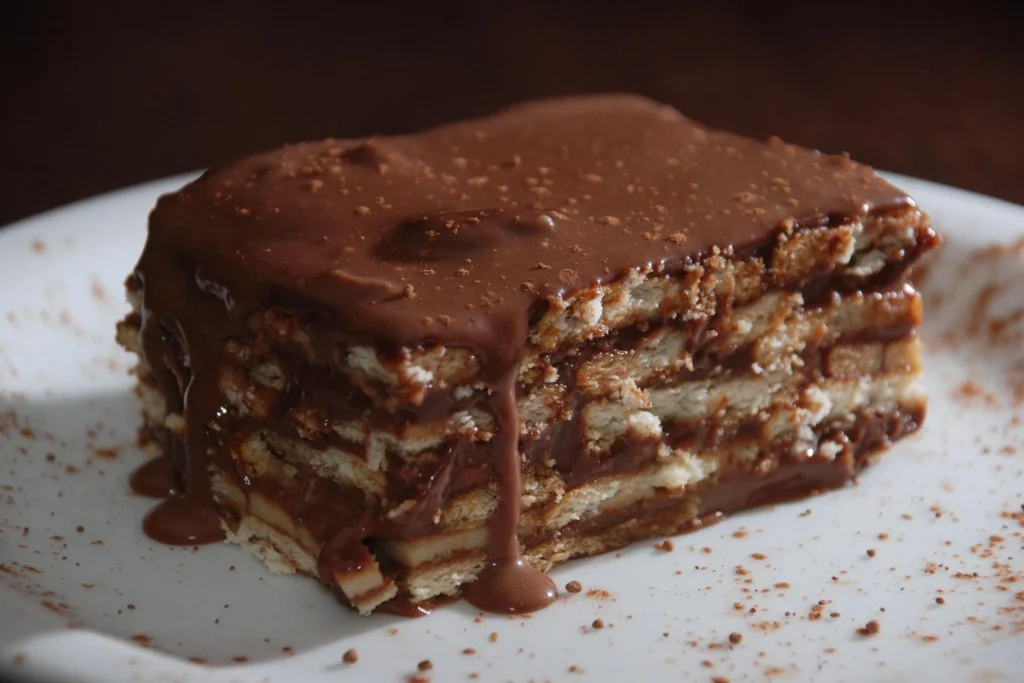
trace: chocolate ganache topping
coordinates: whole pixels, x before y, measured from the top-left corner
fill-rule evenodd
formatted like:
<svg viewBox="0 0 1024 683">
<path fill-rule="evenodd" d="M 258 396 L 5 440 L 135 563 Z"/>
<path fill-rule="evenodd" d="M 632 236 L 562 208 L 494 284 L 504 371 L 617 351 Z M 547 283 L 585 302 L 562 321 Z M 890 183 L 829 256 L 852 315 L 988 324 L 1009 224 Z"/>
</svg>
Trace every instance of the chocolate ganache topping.
<svg viewBox="0 0 1024 683">
<path fill-rule="evenodd" d="M 636 96 L 607 94 L 518 105 L 492 117 L 444 126 L 416 135 L 302 143 L 254 156 L 208 172 L 176 193 L 161 198 L 150 218 L 148 242 L 132 278 L 142 297 L 142 346 L 165 396 L 181 398 L 168 408 L 185 416 L 184 452 L 167 454 L 182 475 L 180 486 L 153 478 L 172 469 L 153 464 L 139 487 L 149 492 L 175 491 L 146 517 L 145 529 L 156 541 L 193 545 L 222 538 L 206 465 L 222 444 L 210 428 L 224 412 L 217 374 L 226 341 L 245 332 L 247 316 L 273 300 L 311 307 L 330 317 L 348 341 L 392 350 L 437 344 L 471 349 L 482 365 L 498 430 L 490 445 L 499 503 L 491 522 L 487 569 L 466 591 L 467 599 L 484 610 L 520 612 L 538 609 L 555 599 L 553 583 L 520 559 L 517 537 L 520 501 L 519 423 L 515 382 L 530 320 L 550 301 L 643 267 L 669 270 L 715 248 L 752 247 L 773 238 L 782 220 L 815 227 L 910 205 L 908 197 L 848 158 L 811 152 L 774 140 L 764 143 L 701 127 L 669 108 Z M 344 542 L 358 543 L 372 535 L 376 521 L 369 519 L 345 532 Z M 330 364 L 340 349 L 327 349 L 321 361 Z"/>
</svg>

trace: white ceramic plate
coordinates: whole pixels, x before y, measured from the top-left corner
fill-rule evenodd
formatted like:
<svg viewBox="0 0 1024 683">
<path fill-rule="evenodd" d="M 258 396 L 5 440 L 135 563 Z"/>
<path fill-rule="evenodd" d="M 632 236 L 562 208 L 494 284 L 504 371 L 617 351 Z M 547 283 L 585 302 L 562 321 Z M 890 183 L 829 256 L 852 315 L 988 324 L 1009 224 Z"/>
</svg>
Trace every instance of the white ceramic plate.
<svg viewBox="0 0 1024 683">
<path fill-rule="evenodd" d="M 231 545 L 179 549 L 154 545 L 141 534 L 140 522 L 151 501 L 130 495 L 126 478 L 142 457 L 133 444 L 138 416 L 127 371 L 131 359 L 113 344 L 113 326 L 125 310 L 120 286 L 142 248 L 147 213 L 159 193 L 177 188 L 184 177 L 129 189 L 51 212 L 0 231 L 0 670 L 28 679 L 59 681 L 405 681 L 425 658 L 434 665 L 424 676 L 436 681 L 510 681 L 845 680 L 1021 680 L 1024 642 L 1024 482 L 1024 351 L 1017 312 L 1024 310 L 1024 255 L 991 248 L 1024 238 L 1024 208 L 914 179 L 893 178 L 930 211 L 946 242 L 925 279 L 928 354 L 925 382 L 933 397 L 926 427 L 861 477 L 860 485 L 815 499 L 742 514 L 698 533 L 677 538 L 670 554 L 641 542 L 617 555 L 572 562 L 552 572 L 558 585 L 577 579 L 586 589 L 529 618 L 480 617 L 465 603 L 445 607 L 420 620 L 348 614 L 313 580 L 272 576 L 255 560 Z M 856 632 L 876 619 L 880 633 L 864 637 Z M 358 651 L 358 663 L 342 663 L 347 649 Z"/>
</svg>

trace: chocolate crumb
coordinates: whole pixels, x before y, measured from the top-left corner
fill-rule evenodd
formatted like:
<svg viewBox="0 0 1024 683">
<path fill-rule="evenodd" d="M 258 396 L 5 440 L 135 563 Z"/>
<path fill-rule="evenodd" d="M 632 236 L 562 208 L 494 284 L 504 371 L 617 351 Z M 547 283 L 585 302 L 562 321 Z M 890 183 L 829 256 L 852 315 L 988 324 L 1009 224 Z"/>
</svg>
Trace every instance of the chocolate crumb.
<svg viewBox="0 0 1024 683">
<path fill-rule="evenodd" d="M 735 568 L 735 573 L 742 576 L 750 573 L 748 569 L 747 569 L 741 565 L 737 565 Z"/>
<path fill-rule="evenodd" d="M 736 632 L 732 632 L 728 637 L 729 642 L 734 645 L 741 643 L 743 638 L 742 634 Z"/>
<path fill-rule="evenodd" d="M 597 629 L 603 629 L 605 625 L 602 619 L 595 619 L 592 623 L 592 628 Z"/>
<path fill-rule="evenodd" d="M 579 666 L 575 665 L 571 665 L 569 668 L 569 672 L 572 673 L 582 673 L 583 671 Z"/>
<path fill-rule="evenodd" d="M 713 676 L 711 679 L 711 683 L 730 683 L 730 679 L 726 677 L 718 676 Z"/>
<path fill-rule="evenodd" d="M 476 654 L 477 651 L 473 648 L 466 648 L 462 650 L 461 654 L 466 655 L 472 655 Z"/>
<path fill-rule="evenodd" d="M 369 207 L 365 206 L 357 206 L 354 211 L 355 215 L 364 216 L 368 215 L 371 211 Z"/>
<path fill-rule="evenodd" d="M 672 552 L 674 549 L 674 544 L 672 540 L 667 539 L 662 542 L 655 544 L 655 548 L 664 552 Z"/>
<path fill-rule="evenodd" d="M 936 604 L 940 605 L 944 605 L 946 602 L 944 598 L 940 596 L 935 598 L 935 600 Z"/>
<path fill-rule="evenodd" d="M 582 584 L 578 581 L 575 580 L 568 582 L 565 586 L 566 591 L 570 593 L 579 593 L 583 590 Z"/>
<path fill-rule="evenodd" d="M 359 658 L 358 652 L 354 649 L 349 649 L 344 653 L 342 658 L 344 663 L 353 664 L 357 662 Z"/>
<path fill-rule="evenodd" d="M 488 638 L 489 642 L 493 642 L 491 643 L 497 642 L 498 638 L 498 634 L 495 632 L 491 632 Z"/>
<path fill-rule="evenodd" d="M 863 627 L 857 629 L 857 634 L 863 636 L 869 636 L 874 635 L 880 632 L 880 623 L 876 620 L 871 620 Z"/>
<path fill-rule="evenodd" d="M 876 556 L 876 551 L 873 549 L 868 549 L 867 552 L 867 556 L 872 558 Z"/>
<path fill-rule="evenodd" d="M 84 526 L 80 525 L 79 524 L 76 528 L 76 531 L 79 533 L 83 533 L 84 531 Z"/>
<path fill-rule="evenodd" d="M 430 659 L 420 661 L 417 665 L 417 669 L 420 671 L 427 671 L 432 669 L 433 665 Z"/>
<path fill-rule="evenodd" d="M 750 555 L 752 559 L 759 560 L 763 560 L 767 559 L 767 557 L 764 553 L 756 552 Z"/>
<path fill-rule="evenodd" d="M 415 288 L 410 284 L 406 284 L 403 288 L 402 292 L 402 296 L 407 299 L 411 299 L 416 297 Z"/>
<path fill-rule="evenodd" d="M 418 674 L 414 674 L 407 679 L 407 683 L 430 683 L 429 677 L 423 676 Z"/>
<path fill-rule="evenodd" d="M 579 272 L 572 269 L 566 268 L 560 270 L 558 277 L 559 281 L 568 286 L 576 286 L 583 280 Z"/>
</svg>

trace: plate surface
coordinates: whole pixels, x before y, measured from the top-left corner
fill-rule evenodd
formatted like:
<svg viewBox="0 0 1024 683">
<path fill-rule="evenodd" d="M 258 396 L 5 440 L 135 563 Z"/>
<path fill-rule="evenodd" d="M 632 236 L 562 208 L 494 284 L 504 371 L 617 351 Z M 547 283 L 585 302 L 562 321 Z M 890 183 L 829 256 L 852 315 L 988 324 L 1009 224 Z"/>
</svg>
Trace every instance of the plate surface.
<svg viewBox="0 0 1024 683">
<path fill-rule="evenodd" d="M 482 616 L 465 604 L 450 605 L 421 620 L 350 615 L 311 579 L 272 576 L 254 559 L 231 545 L 183 549 L 156 546 L 142 535 L 139 522 L 152 502 L 129 494 L 126 478 L 142 457 L 133 442 L 139 416 L 127 371 L 132 360 L 113 343 L 114 324 L 124 312 L 122 283 L 142 248 L 147 213 L 158 195 L 186 181 L 180 177 L 128 189 L 48 213 L 0 231 L 0 639 L 0 672 L 49 681 L 406 681 L 427 658 L 434 666 L 423 679 L 500 681 L 823 680 L 1018 680 L 1024 654 L 1024 487 L 1024 241 L 1024 208 L 908 178 L 892 177 L 928 211 L 947 242 L 921 275 L 926 305 L 926 384 L 933 398 L 926 427 L 861 476 L 859 485 L 818 498 L 735 516 L 703 531 L 675 539 L 674 552 L 655 550 L 653 540 L 607 556 L 569 563 L 552 572 L 558 586 L 577 579 L 585 589 L 528 618 Z M 875 636 L 857 632 L 874 619 L 881 627 Z M 343 663 L 342 654 L 356 649 L 359 662 Z"/>
</svg>

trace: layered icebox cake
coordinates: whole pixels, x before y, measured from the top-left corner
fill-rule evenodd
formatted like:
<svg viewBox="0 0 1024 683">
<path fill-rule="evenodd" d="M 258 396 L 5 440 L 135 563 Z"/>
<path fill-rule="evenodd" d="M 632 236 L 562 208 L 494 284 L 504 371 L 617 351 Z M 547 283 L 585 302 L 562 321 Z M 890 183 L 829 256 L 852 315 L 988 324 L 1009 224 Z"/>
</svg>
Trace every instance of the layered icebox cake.
<svg viewBox="0 0 1024 683">
<path fill-rule="evenodd" d="M 763 143 L 703 127 L 643 97 L 613 95 L 541 101 L 414 135 L 297 144 L 229 164 L 160 199 L 150 219 L 147 245 L 126 287 L 133 310 L 119 326 L 119 343 L 140 357 L 136 370 L 144 417 L 143 438 L 159 453 L 132 477 L 137 492 L 166 498 L 145 517 L 144 528 L 157 541 L 189 545 L 228 539 L 260 557 L 274 573 L 302 572 L 329 585 L 341 602 L 365 614 L 379 609 L 418 614 L 445 597 L 463 595 L 482 610 L 523 613 L 551 603 L 557 592 L 544 572 L 557 563 L 621 547 L 635 540 L 694 529 L 735 511 L 843 486 L 891 444 L 920 427 L 927 401 L 919 385 L 921 300 L 907 278 L 911 265 L 939 241 L 912 199 L 848 157 L 823 155 L 772 139 Z"/>
</svg>

